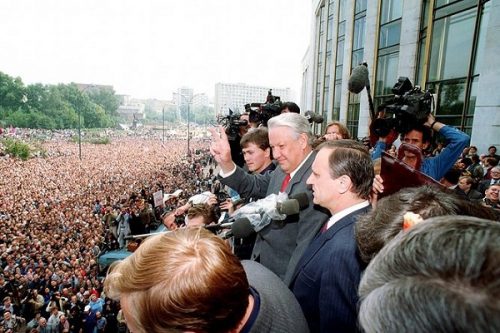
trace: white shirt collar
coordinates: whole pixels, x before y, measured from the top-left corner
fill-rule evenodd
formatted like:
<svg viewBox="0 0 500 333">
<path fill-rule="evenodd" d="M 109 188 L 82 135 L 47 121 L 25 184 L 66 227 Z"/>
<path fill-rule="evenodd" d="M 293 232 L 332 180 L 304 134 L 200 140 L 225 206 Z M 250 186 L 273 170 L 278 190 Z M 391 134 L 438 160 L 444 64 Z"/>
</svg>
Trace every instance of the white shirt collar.
<svg viewBox="0 0 500 333">
<path fill-rule="evenodd" d="M 328 229 L 337 222 L 346 216 L 352 213 L 353 212 L 366 207 L 369 206 L 369 202 L 367 200 L 365 201 L 364 201 L 349 207 L 333 215 L 329 220 L 327 225 L 327 229 Z"/>
<path fill-rule="evenodd" d="M 290 178 L 292 179 L 297 172 L 303 165 L 308 159 L 309 158 L 313 151 L 311 151 L 302 161 L 296 169 L 290 173 Z"/>
</svg>

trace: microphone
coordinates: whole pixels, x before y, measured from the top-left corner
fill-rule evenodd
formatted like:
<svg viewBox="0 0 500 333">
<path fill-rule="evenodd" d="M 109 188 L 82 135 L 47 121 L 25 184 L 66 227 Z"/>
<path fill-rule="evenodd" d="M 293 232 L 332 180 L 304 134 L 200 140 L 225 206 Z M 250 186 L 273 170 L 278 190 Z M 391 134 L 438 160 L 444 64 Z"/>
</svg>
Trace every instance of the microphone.
<svg viewBox="0 0 500 333">
<path fill-rule="evenodd" d="M 373 102 L 371 95 L 368 66 L 366 62 L 354 68 L 349 79 L 348 84 L 348 89 L 351 93 L 358 94 L 366 87 L 367 94 L 368 98 L 369 108 L 370 114 L 372 121 L 376 118 Z"/>
<path fill-rule="evenodd" d="M 236 221 L 233 219 L 229 219 L 230 222 L 214 224 L 205 225 L 204 228 L 208 230 L 215 231 L 226 228 L 230 228 L 233 224 Z"/>
<path fill-rule="evenodd" d="M 310 124 L 314 122 L 315 123 L 322 123 L 324 120 L 323 116 L 315 113 L 311 111 L 306 111 L 304 115 L 306 117 Z"/>
<path fill-rule="evenodd" d="M 309 199 L 306 193 L 298 193 L 289 197 L 289 199 L 282 202 L 278 202 L 276 206 L 278 212 L 287 216 L 292 215 L 298 214 L 302 210 L 308 207 L 309 203 Z"/>
<path fill-rule="evenodd" d="M 231 227 L 231 230 L 234 237 L 239 238 L 245 238 L 250 236 L 255 233 L 254 227 L 248 218 L 242 218 L 237 220 L 236 220 Z"/>
<path fill-rule="evenodd" d="M 358 94 L 366 87 L 369 80 L 369 75 L 367 66 L 363 64 L 354 68 L 348 82 L 348 89 L 351 93 Z"/>
<path fill-rule="evenodd" d="M 231 228 L 234 236 L 238 238 L 245 238 L 256 232 L 260 231 L 272 221 L 268 214 L 264 214 L 264 216 L 260 218 L 255 218 L 255 214 L 244 217 L 238 218 L 232 223 Z M 276 209 L 280 215 L 281 214 L 288 216 L 298 214 L 302 210 L 309 206 L 309 199 L 306 193 L 299 193 L 291 196 L 290 199 L 284 201 L 276 204 Z"/>
</svg>

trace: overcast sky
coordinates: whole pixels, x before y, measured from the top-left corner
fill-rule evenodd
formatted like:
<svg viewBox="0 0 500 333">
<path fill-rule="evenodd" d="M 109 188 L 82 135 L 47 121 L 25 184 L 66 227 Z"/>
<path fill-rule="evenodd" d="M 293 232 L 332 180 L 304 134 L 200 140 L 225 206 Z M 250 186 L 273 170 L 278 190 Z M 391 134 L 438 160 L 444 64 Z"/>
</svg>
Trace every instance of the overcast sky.
<svg viewBox="0 0 500 333">
<path fill-rule="evenodd" d="M 25 84 L 37 83 L 52 84 L 72 82 L 113 85 L 117 94 L 127 94 L 140 98 L 157 98 L 170 99 L 174 90 L 181 86 L 193 87 L 196 93 L 206 93 L 212 98 L 214 94 L 214 84 L 218 82 L 231 83 L 240 82 L 267 87 L 292 88 L 298 101 L 301 79 L 301 61 L 307 49 L 310 32 L 311 0 L 23 0 L 1 0 L 0 5 L 0 71 L 15 77 L 19 76 Z"/>
</svg>

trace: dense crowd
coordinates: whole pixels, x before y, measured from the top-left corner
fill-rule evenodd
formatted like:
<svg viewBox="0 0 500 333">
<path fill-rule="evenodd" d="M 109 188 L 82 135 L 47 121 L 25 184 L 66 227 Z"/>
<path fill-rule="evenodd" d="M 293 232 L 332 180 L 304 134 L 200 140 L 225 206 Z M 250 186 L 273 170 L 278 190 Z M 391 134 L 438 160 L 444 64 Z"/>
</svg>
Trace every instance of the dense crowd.
<svg viewBox="0 0 500 333">
<path fill-rule="evenodd" d="M 133 209 L 141 202 L 151 210 L 152 193 L 162 190 L 166 193 L 172 193 L 180 188 L 183 192 L 176 200 L 182 199 L 202 190 L 205 167 L 208 159 L 202 143 L 192 142 L 192 155 L 186 158 L 186 142 L 174 140 L 161 141 L 144 133 L 138 136 L 114 137 L 111 143 L 106 145 L 83 144 L 81 162 L 78 157 L 78 146 L 68 141 L 69 132 L 18 131 L 9 135 L 26 140 L 42 136 L 50 139 L 42 144 L 47 153 L 47 158 L 34 158 L 24 161 L 5 156 L 0 157 L 0 256 L 2 271 L 0 277 L 0 298 L 4 315 L 0 331 L 17 333 L 26 327 L 28 332 L 100 332 L 116 332 L 124 328 L 118 304 L 107 299 L 103 293 L 97 257 L 106 244 L 117 243 L 109 231 L 114 221 L 107 222 L 104 217 L 110 212 L 118 216 L 122 209 Z M 154 211 L 153 221 L 159 221 L 163 209 Z"/>
</svg>

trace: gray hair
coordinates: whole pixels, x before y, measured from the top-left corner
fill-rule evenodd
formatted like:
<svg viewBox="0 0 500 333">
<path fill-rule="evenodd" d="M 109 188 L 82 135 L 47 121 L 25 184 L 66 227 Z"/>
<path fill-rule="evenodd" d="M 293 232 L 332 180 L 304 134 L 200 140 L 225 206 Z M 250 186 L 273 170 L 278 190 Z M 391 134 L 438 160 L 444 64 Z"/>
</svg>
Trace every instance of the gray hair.
<svg viewBox="0 0 500 333">
<path fill-rule="evenodd" d="M 500 224 L 494 221 L 472 217 L 447 215 L 429 219 L 415 226 L 407 232 L 398 236 L 383 249 L 368 266 L 360 283 L 359 292 L 361 299 L 359 321 L 365 332 L 500 332 L 500 241 Z"/>
<path fill-rule="evenodd" d="M 271 130 L 277 127 L 289 127 L 294 133 L 297 138 L 301 134 L 306 134 L 308 138 L 308 144 L 312 145 L 314 138 L 311 131 L 311 127 L 306 117 L 302 115 L 295 113 L 289 112 L 291 113 L 283 113 L 277 116 L 271 118 L 268 122 L 268 129 Z"/>
</svg>

